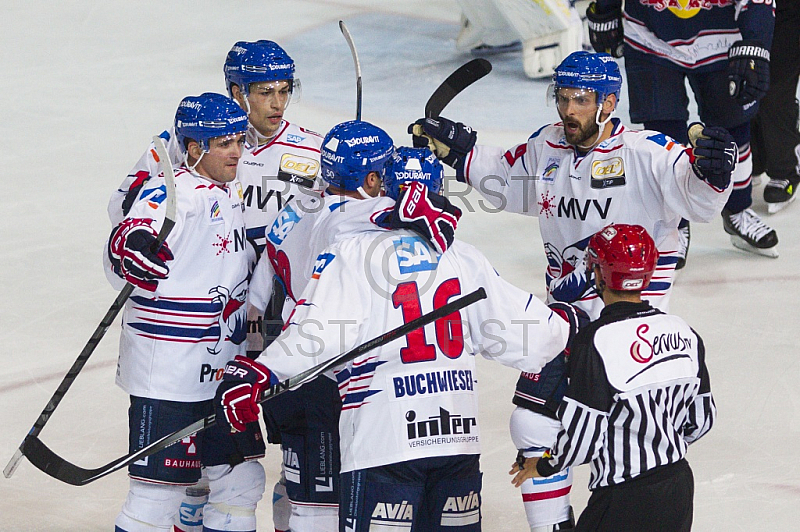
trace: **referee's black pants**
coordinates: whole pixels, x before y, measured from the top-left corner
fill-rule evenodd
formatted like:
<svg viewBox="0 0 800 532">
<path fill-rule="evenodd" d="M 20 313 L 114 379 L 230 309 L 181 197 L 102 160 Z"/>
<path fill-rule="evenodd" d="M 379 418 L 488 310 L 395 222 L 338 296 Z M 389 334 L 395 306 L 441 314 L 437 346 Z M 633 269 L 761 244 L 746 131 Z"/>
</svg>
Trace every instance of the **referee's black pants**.
<svg viewBox="0 0 800 532">
<path fill-rule="evenodd" d="M 684 459 L 671 465 L 660 467 L 634 479 L 617 485 L 593 490 L 586 508 L 580 516 L 574 531 L 599 532 L 657 532 L 687 532 L 691 530 L 693 510 L 694 478 L 687 461 Z"/>
</svg>

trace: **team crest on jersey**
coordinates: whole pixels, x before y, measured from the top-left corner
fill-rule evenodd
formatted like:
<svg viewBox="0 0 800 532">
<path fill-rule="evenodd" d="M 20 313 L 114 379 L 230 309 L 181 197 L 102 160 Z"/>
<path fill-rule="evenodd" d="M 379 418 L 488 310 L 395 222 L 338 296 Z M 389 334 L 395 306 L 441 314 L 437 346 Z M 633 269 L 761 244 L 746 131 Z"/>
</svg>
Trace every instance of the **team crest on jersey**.
<svg viewBox="0 0 800 532">
<path fill-rule="evenodd" d="M 623 160 L 619 157 L 611 157 L 613 158 L 602 160 L 597 160 L 592 163 L 591 174 L 591 188 L 600 189 L 625 185 L 626 180 Z"/>
<path fill-rule="evenodd" d="M 305 140 L 305 137 L 299 135 L 291 134 L 287 134 L 286 137 L 287 142 L 293 143 L 294 144 L 298 144 Z"/>
<path fill-rule="evenodd" d="M 209 198 L 209 220 L 211 224 L 223 223 L 224 221 L 221 208 L 217 199 L 213 198 Z"/>
<path fill-rule="evenodd" d="M 431 271 L 436 269 L 438 265 L 438 258 L 434 252 L 433 254 L 425 241 L 420 236 L 403 236 L 393 240 L 398 267 L 401 274 L 406 274 L 423 271 Z"/>
<path fill-rule="evenodd" d="M 715 8 L 721 8 L 733 5 L 735 0 L 639 0 L 642 5 L 653 8 L 658 12 L 667 9 L 677 17 L 683 19 L 691 18 L 697 15 L 701 9 L 708 10 Z M 767 0 L 768 5 L 771 0 Z"/>
<path fill-rule="evenodd" d="M 321 274 L 326 267 L 330 264 L 335 257 L 335 255 L 330 253 L 323 253 L 318 256 L 316 260 L 314 268 L 312 274 L 312 279 L 319 279 Z"/>
<path fill-rule="evenodd" d="M 559 166 L 560 159 L 552 157 L 548 159 L 547 164 L 542 174 L 541 180 L 544 182 L 553 183 L 555 179 Z"/>
</svg>

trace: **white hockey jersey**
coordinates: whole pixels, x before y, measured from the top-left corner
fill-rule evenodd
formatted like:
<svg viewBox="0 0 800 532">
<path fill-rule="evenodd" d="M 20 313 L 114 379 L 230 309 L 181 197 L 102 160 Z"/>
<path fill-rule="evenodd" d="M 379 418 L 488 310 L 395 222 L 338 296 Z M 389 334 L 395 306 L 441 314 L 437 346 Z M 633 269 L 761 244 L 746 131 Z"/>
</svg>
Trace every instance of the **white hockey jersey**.
<svg viewBox="0 0 800 532">
<path fill-rule="evenodd" d="M 584 253 L 591 235 L 611 223 L 637 224 L 644 227 L 654 239 L 660 255 L 656 271 L 643 297 L 662 310 L 667 311 L 679 245 L 678 224 L 681 218 L 706 223 L 720 213 L 733 187 L 721 191 L 698 178 L 692 169 L 686 148 L 663 134 L 654 131 L 626 129 L 617 119 L 613 119 L 614 128 L 611 137 L 582 156 L 566 142 L 561 122 L 545 126 L 532 135 L 526 142 L 504 152 L 499 148 L 476 146 L 468 156 L 465 165 L 466 178 L 493 206 L 507 211 L 537 216 L 548 262 L 546 277 L 549 300 L 573 302 L 595 319 L 604 305 L 585 276 Z"/>
<path fill-rule="evenodd" d="M 282 334 L 258 358 L 282 380 L 334 357 L 476 289 L 484 287 L 489 297 L 364 355 L 337 369 L 337 378 L 343 400 L 340 425 L 342 471 L 362 469 L 419 458 L 481 453 L 474 354 L 478 354 L 534 374 L 566 347 L 569 325 L 547 308 L 541 301 L 501 279 L 482 254 L 467 244 L 456 242 L 440 256 L 420 237 L 408 231 L 367 232 L 335 243 L 317 256 L 309 284 L 301 294 Z"/>
<path fill-rule="evenodd" d="M 223 187 L 182 168 L 176 172 L 175 183 L 177 204 L 176 223 L 166 240 L 175 260 L 168 261 L 169 277 L 159 282 L 155 293 L 137 289 L 124 305 L 116 383 L 130 395 L 175 401 L 192 402 L 212 399 L 226 363 L 245 351 L 246 320 L 245 305 L 248 282 L 248 261 L 243 213 L 243 193 L 241 185 L 235 180 Z M 166 192 L 163 176 L 149 180 L 127 217 L 152 220 L 150 225 L 157 231 L 164 221 Z M 104 253 L 105 274 L 117 289 L 125 283 L 111 271 L 108 255 Z"/>
</svg>

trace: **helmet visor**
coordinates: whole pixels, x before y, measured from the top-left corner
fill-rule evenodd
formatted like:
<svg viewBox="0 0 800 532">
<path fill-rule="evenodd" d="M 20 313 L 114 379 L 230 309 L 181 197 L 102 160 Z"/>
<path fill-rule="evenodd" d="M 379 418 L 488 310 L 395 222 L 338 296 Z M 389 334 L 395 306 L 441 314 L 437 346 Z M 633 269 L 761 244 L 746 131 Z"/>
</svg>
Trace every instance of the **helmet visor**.
<svg viewBox="0 0 800 532">
<path fill-rule="evenodd" d="M 255 82 L 250 84 L 248 98 L 251 100 L 260 100 L 271 103 L 276 102 L 278 107 L 285 110 L 291 102 L 298 102 L 301 91 L 301 85 L 299 79 L 290 80 L 286 80 Z"/>
<path fill-rule="evenodd" d="M 576 106 L 578 110 L 594 110 L 598 106 L 597 97 L 597 93 L 593 90 L 581 88 L 567 87 L 558 87 L 552 82 L 548 87 L 546 96 L 548 106 L 556 106 L 560 112 L 565 113 L 571 106 Z"/>
</svg>

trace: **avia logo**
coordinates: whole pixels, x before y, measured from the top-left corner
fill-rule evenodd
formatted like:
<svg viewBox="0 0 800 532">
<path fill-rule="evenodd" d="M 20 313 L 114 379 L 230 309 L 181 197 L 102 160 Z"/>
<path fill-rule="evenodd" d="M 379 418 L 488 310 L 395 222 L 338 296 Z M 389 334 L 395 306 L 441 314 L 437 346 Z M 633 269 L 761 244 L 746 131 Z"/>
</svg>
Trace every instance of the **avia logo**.
<svg viewBox="0 0 800 532">
<path fill-rule="evenodd" d="M 430 436 L 470 434 L 472 427 L 477 427 L 477 422 L 476 418 L 470 417 L 463 417 L 459 415 L 454 415 L 440 407 L 438 416 L 432 416 L 425 420 L 416 421 L 417 413 L 412 410 L 408 411 L 405 416 L 407 421 L 407 437 L 411 440 Z"/>
<path fill-rule="evenodd" d="M 299 469 L 300 465 L 299 460 L 297 453 L 290 448 L 285 448 L 283 451 L 283 460 L 284 466 L 290 467 L 294 469 Z"/>
<path fill-rule="evenodd" d="M 468 495 L 461 497 L 448 497 L 443 508 L 443 512 L 455 512 L 453 511 L 461 512 L 468 510 L 473 510 L 480 507 L 480 498 L 478 494 L 472 491 L 470 491 Z"/>
<path fill-rule="evenodd" d="M 404 500 L 402 502 L 397 504 L 378 502 L 375 507 L 371 516 L 373 519 L 377 518 L 406 521 L 413 521 L 413 505 Z"/>
</svg>

